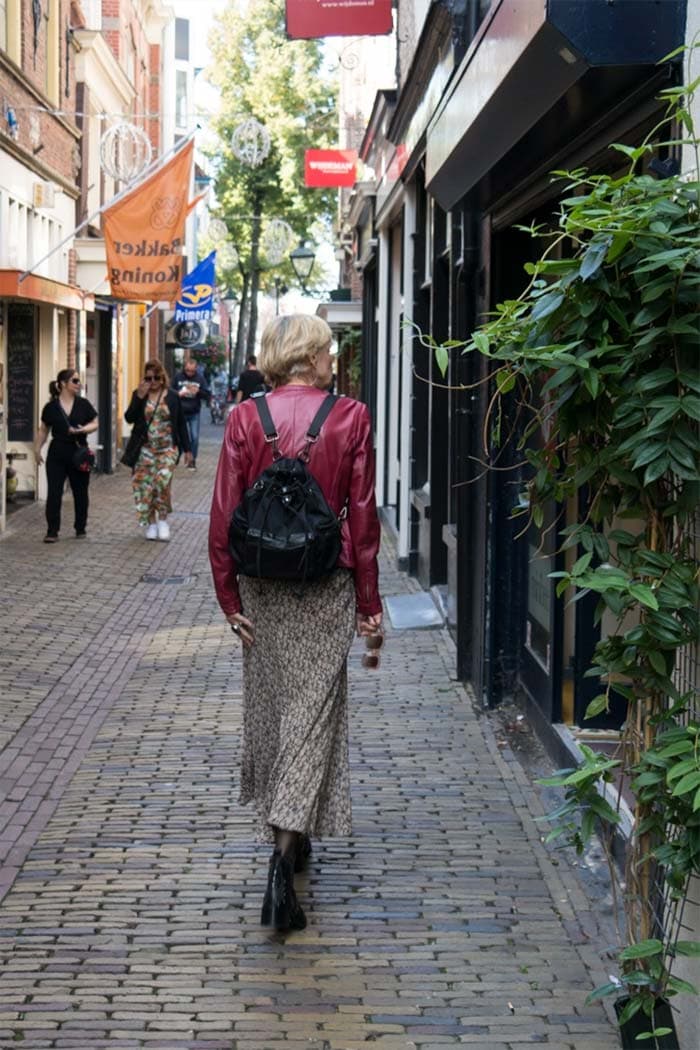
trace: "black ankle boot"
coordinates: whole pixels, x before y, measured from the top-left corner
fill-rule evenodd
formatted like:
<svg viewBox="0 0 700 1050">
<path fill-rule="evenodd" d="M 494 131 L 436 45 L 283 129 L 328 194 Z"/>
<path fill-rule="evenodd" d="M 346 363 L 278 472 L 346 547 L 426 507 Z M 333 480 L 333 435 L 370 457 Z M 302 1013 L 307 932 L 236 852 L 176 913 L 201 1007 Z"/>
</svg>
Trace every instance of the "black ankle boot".
<svg viewBox="0 0 700 1050">
<path fill-rule="evenodd" d="M 308 835 L 299 833 L 295 854 L 294 872 L 298 873 L 304 870 L 307 864 L 309 858 L 312 852 L 312 846 L 311 841 Z"/>
<path fill-rule="evenodd" d="M 268 883 L 261 911 L 261 925 L 272 926 L 280 930 L 292 929 L 300 930 L 306 927 L 306 917 L 297 899 L 293 883 L 293 866 L 289 858 L 281 854 L 276 848 L 270 859 L 268 879 Z"/>
</svg>

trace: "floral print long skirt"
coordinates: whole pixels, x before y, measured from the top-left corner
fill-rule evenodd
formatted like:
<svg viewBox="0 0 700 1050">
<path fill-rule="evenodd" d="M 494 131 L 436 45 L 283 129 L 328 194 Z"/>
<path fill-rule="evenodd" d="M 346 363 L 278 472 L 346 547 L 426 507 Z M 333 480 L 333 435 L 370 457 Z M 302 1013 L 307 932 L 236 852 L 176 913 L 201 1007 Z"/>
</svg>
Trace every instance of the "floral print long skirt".
<svg viewBox="0 0 700 1050">
<path fill-rule="evenodd" d="M 330 577 L 306 584 L 239 577 L 242 611 L 254 624 L 255 644 L 244 652 L 244 719 L 240 803 L 254 802 L 257 815 L 256 840 L 262 843 L 274 843 L 274 827 L 305 833 L 313 837 L 350 835 L 351 813 L 348 747 L 347 657 L 355 630 L 355 596 L 352 572 L 339 568 Z"/>
<path fill-rule="evenodd" d="M 163 448 L 146 443 L 142 448 L 132 476 L 132 486 L 139 524 L 146 526 L 155 514 L 163 518 L 172 512 L 171 493 L 171 485 L 173 473 L 178 459 L 178 449 L 170 445 Z"/>
</svg>

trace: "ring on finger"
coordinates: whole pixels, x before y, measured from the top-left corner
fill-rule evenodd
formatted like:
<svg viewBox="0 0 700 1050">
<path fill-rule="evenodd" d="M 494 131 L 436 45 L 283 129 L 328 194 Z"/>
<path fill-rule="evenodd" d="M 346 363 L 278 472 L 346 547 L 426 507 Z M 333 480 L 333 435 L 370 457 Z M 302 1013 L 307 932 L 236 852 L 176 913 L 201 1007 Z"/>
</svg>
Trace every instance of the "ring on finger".
<svg viewBox="0 0 700 1050">
<path fill-rule="evenodd" d="M 241 628 L 239 624 L 231 624 L 231 628 L 234 633 L 239 634 L 240 634 Z"/>
</svg>

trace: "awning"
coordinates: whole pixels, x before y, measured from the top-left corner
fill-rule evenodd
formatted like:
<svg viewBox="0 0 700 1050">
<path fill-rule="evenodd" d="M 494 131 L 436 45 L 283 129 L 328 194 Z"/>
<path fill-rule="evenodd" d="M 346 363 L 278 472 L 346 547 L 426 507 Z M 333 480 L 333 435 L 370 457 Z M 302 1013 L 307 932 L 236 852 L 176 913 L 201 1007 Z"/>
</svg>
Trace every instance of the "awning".
<svg viewBox="0 0 700 1050">
<path fill-rule="evenodd" d="M 20 282 L 21 270 L 0 270 L 0 299 L 28 300 L 74 310 L 94 310 L 94 296 L 76 287 L 33 274 L 28 274 L 24 280 Z"/>
<path fill-rule="evenodd" d="M 348 325 L 362 325 L 362 303 L 358 301 L 326 301 L 318 305 L 316 312 L 331 328 L 344 327 Z"/>
<path fill-rule="evenodd" d="M 518 4 L 501 0 L 494 0 L 474 41 L 449 87 L 446 97 L 428 129 L 426 157 L 426 188 L 447 212 L 482 178 L 486 175 L 589 69 L 648 67 L 650 78 L 657 63 L 683 42 L 687 0 L 667 0 L 663 5 L 637 0 L 616 3 L 593 0 L 530 0 Z"/>
</svg>

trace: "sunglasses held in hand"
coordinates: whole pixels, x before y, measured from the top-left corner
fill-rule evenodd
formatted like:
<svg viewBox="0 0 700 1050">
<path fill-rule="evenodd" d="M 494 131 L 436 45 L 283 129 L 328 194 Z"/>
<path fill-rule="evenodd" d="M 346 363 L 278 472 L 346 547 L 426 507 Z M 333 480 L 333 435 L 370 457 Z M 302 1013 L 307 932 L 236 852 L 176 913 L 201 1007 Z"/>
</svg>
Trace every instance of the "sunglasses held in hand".
<svg viewBox="0 0 700 1050">
<path fill-rule="evenodd" d="M 367 651 L 362 655 L 362 667 L 369 669 L 377 669 L 380 665 L 380 651 L 384 642 L 384 637 L 383 633 L 378 633 L 365 636 L 365 646 Z"/>
</svg>

